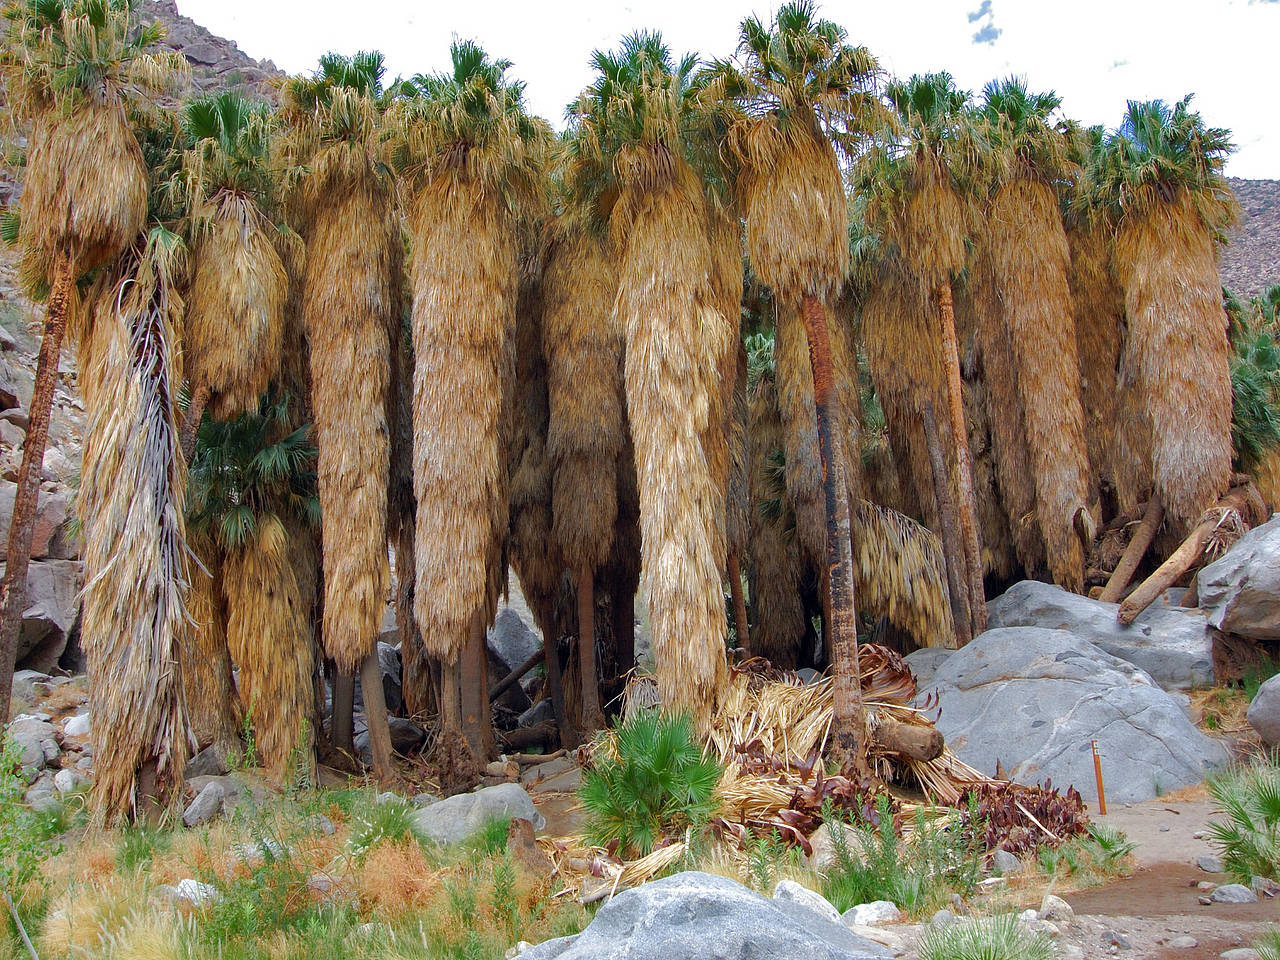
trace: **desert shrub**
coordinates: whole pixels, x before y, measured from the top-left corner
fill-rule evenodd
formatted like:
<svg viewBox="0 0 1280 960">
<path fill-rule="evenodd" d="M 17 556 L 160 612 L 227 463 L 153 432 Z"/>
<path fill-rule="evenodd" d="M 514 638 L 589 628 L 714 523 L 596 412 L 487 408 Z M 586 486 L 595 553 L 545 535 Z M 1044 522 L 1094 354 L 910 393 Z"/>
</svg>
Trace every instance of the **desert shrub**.
<svg viewBox="0 0 1280 960">
<path fill-rule="evenodd" d="M 706 756 L 696 737 L 689 717 L 648 712 L 626 721 L 615 730 L 612 749 L 602 749 L 586 774 L 578 795 L 586 815 L 585 832 L 590 842 L 605 846 L 616 844 L 620 855 L 629 857 L 649 854 L 662 839 L 682 834 L 686 828 L 705 822 L 714 810 L 713 795 L 723 773 L 716 759 Z"/>
<path fill-rule="evenodd" d="M 1043 934 L 1031 932 L 1020 925 L 1015 915 L 1008 914 L 987 918 L 980 918 L 931 927 L 920 942 L 919 960 L 1049 960 L 1053 955 L 1052 943 Z"/>
<path fill-rule="evenodd" d="M 1262 761 L 1249 766 L 1236 768 L 1209 778 L 1208 788 L 1218 810 L 1227 819 L 1211 821 L 1209 827 L 1211 843 L 1219 849 L 1227 873 L 1240 882 L 1249 883 L 1252 876 L 1277 877 L 1280 873 L 1280 768 L 1274 762 Z"/>
<path fill-rule="evenodd" d="M 1098 882 L 1122 874 L 1126 871 L 1128 857 L 1136 847 L 1120 830 L 1100 824 L 1090 824 L 1086 836 L 1076 837 L 1057 847 L 1042 846 L 1039 850 L 1039 862 L 1043 871 L 1051 875 L 1062 873 L 1070 876 L 1092 878 Z"/>
</svg>

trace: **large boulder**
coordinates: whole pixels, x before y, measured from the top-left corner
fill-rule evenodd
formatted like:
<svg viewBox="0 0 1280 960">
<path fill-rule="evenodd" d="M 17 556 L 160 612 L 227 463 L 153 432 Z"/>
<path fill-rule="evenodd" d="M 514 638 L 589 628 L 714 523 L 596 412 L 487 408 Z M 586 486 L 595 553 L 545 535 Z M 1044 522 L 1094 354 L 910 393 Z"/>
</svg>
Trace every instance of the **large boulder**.
<svg viewBox="0 0 1280 960">
<path fill-rule="evenodd" d="M 480 830 L 494 820 L 528 819 L 537 831 L 545 828 L 545 820 L 537 811 L 528 793 L 519 784 L 507 783 L 484 788 L 472 793 L 460 794 L 431 804 L 415 812 L 412 816 L 411 828 L 417 836 L 443 843 L 455 843 Z"/>
<path fill-rule="evenodd" d="M 1280 746 L 1280 675 L 1272 677 L 1261 684 L 1248 709 L 1247 718 L 1249 723 L 1259 735 L 1263 742 L 1269 746 Z"/>
<path fill-rule="evenodd" d="M 853 933 L 846 927 L 794 901 L 765 898 L 729 878 L 688 871 L 624 891 L 605 904 L 588 927 L 579 935 L 547 941 L 520 953 L 521 960 L 717 960 L 730 957 L 741 960 L 879 960 L 893 956 L 887 949 Z"/>
<path fill-rule="evenodd" d="M 527 622 L 513 606 L 503 606 L 497 613 L 493 627 L 487 632 L 487 644 L 490 654 L 509 672 L 515 670 L 541 648 L 541 639 L 531 624 Z"/>
<path fill-rule="evenodd" d="M 1170 606 L 1159 600 L 1143 611 L 1131 626 L 1121 626 L 1117 620 L 1118 604 L 1100 602 L 1040 581 L 1021 581 L 988 604 L 988 628 L 1019 627 L 1038 627 L 1069 632 L 1119 658 L 1139 667 L 1162 686 L 1175 690 L 1213 684 L 1212 641 L 1205 614 L 1200 610 Z"/>
<path fill-rule="evenodd" d="M 1201 569 L 1198 575 L 1199 604 L 1208 614 L 1210 624 L 1221 631 L 1254 640 L 1273 643 L 1280 640 L 1280 514 L 1268 522 L 1250 530 L 1220 558 Z"/>
<path fill-rule="evenodd" d="M 69 560 L 65 555 L 67 542 L 73 540 L 66 531 L 71 511 L 70 498 L 65 487 L 39 491 L 32 532 L 31 559 L 40 559 L 53 556 Z M 16 483 L 0 480 L 0 542 L 7 543 L 16 493 Z"/>
<path fill-rule="evenodd" d="M 937 671 L 955 651 L 950 649 L 938 647 L 925 647 L 912 652 L 903 658 L 917 680 L 917 685 L 921 688 L 931 681 Z"/>
<path fill-rule="evenodd" d="M 47 672 L 57 664 L 65 648 L 78 611 L 81 571 L 79 562 L 62 560 L 30 562 L 27 575 L 27 607 L 24 611 L 16 661 L 19 667 Z M 0 577 L 6 565 L 0 563 Z"/>
<path fill-rule="evenodd" d="M 998 760 L 1014 780 L 1031 785 L 1050 780 L 1058 787 L 1076 786 L 1086 797 L 1095 795 L 1091 740 L 1099 740 L 1107 797 L 1117 803 L 1146 800 L 1165 790 L 1200 782 L 1208 771 L 1229 762 L 1228 749 L 1197 730 L 1178 703 L 1139 668 L 1064 630 L 1018 627 L 990 629 L 951 656 L 918 695 L 917 706 L 935 690 L 939 701 L 938 729 L 959 758 L 986 774 L 995 774 Z"/>
</svg>

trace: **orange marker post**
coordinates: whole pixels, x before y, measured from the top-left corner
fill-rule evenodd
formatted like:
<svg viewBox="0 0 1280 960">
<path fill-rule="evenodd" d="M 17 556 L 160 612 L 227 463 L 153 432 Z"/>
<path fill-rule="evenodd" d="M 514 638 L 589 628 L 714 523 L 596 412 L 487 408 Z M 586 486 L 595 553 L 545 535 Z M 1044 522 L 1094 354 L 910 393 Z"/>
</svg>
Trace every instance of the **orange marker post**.
<svg viewBox="0 0 1280 960">
<path fill-rule="evenodd" d="M 1100 757 L 1097 739 L 1091 740 L 1098 796 L 1099 810 L 1100 815 L 1106 815 L 1106 803 Z"/>
</svg>

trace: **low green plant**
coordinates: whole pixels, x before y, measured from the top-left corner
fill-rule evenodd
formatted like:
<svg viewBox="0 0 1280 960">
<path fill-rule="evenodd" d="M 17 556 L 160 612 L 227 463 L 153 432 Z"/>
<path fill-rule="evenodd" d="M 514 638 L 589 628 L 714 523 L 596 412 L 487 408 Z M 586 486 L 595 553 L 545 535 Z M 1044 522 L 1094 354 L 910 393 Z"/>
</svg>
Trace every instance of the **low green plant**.
<svg viewBox="0 0 1280 960">
<path fill-rule="evenodd" d="M 1261 960 L 1280 960 L 1280 931 L 1275 928 L 1271 928 L 1264 934 L 1262 938 L 1253 945 L 1253 949 L 1257 952 Z"/>
<path fill-rule="evenodd" d="M 412 837 L 412 821 L 413 807 L 402 799 L 367 802 L 364 807 L 353 815 L 349 847 L 357 855 L 362 854 L 381 842 L 396 843 Z"/>
<path fill-rule="evenodd" d="M 585 834 L 592 843 L 616 847 L 623 857 L 648 855 L 662 839 L 677 836 L 706 822 L 714 809 L 713 795 L 723 773 L 717 761 L 706 755 L 695 736 L 692 721 L 686 716 L 648 712 L 627 720 L 614 733 L 613 751 L 600 750 L 593 767 L 587 770 L 578 796 L 585 813 Z"/>
<path fill-rule="evenodd" d="M 777 830 L 773 830 L 766 836 L 751 840 L 747 849 L 747 860 L 749 885 L 758 891 L 767 895 L 774 889 L 788 867 L 796 868 L 800 867 L 800 852 L 798 847 L 788 846 L 782 839 Z"/>
<path fill-rule="evenodd" d="M 482 859 L 506 850 L 509 830 L 509 820 L 492 819 L 461 841 L 461 849 L 474 859 Z"/>
<path fill-rule="evenodd" d="M 930 927 L 920 942 L 918 953 L 920 960 L 1049 960 L 1053 955 L 1052 943 L 1045 935 L 1025 929 L 1013 913 L 986 918 L 978 918 Z"/>
<path fill-rule="evenodd" d="M 1127 858 L 1136 847 L 1123 832 L 1105 825 L 1091 824 L 1086 835 L 1073 838 L 1058 847 L 1041 846 L 1038 857 L 1042 871 L 1052 876 L 1063 875 L 1086 879 L 1091 878 L 1096 882 L 1123 874 L 1127 865 Z"/>
<path fill-rule="evenodd" d="M 1251 664 L 1244 668 L 1241 682 L 1247 700 L 1251 703 L 1256 696 L 1261 685 L 1266 681 L 1280 672 L 1280 662 L 1264 654 L 1260 661 Z"/>
<path fill-rule="evenodd" d="M 910 842 L 904 842 L 896 829 L 889 798 L 881 794 L 876 803 L 878 826 L 856 823 L 830 830 L 836 859 L 823 881 L 823 895 L 842 912 L 860 903 L 889 899 L 907 913 L 919 913 L 948 901 L 953 892 L 968 894 L 983 877 L 984 851 L 980 844 L 981 830 L 967 831 L 952 823 L 938 826 L 926 821 L 922 811 L 917 811 Z M 828 809 L 828 819 L 841 824 L 837 812 Z"/>
<path fill-rule="evenodd" d="M 1280 768 L 1272 761 L 1260 761 L 1252 765 L 1235 768 L 1211 777 L 1208 782 L 1208 788 L 1218 810 L 1227 819 L 1210 821 L 1209 829 L 1211 843 L 1219 849 L 1226 873 L 1246 885 L 1254 875 L 1273 877 L 1280 875 Z"/>
<path fill-rule="evenodd" d="M 47 890 L 48 883 L 39 870 L 42 861 L 59 851 L 52 838 L 58 832 L 51 828 L 52 821 L 49 815 L 33 811 L 25 802 L 25 780 L 22 775 L 20 750 L 6 731 L 0 743 L 0 893 L 14 902 L 14 906 L 25 923 L 32 919 L 44 900 L 39 890 Z M 0 930 L 8 930 L 11 922 L 8 903 L 0 903 Z"/>
</svg>

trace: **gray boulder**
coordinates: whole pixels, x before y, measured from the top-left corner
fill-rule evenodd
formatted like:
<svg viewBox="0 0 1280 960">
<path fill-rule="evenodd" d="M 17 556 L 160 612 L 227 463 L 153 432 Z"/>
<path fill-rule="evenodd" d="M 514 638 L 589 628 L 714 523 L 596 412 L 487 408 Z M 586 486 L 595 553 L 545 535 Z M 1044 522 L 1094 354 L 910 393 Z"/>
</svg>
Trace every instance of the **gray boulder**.
<svg viewBox="0 0 1280 960">
<path fill-rule="evenodd" d="M 49 672 L 57 663 L 66 647 L 68 637 L 76 620 L 81 571 L 79 562 L 59 560 L 30 563 L 27 578 L 27 607 L 23 613 L 23 622 L 18 641 L 17 664 L 25 668 Z M 0 577 L 6 566 L 0 562 Z"/>
<path fill-rule="evenodd" d="M 989 629 L 953 655 L 918 696 L 918 707 L 932 690 L 937 692 L 941 710 L 936 726 L 961 760 L 988 774 L 995 773 L 998 760 L 1015 781 L 1033 785 L 1049 779 L 1059 788 L 1075 785 L 1087 798 L 1095 794 L 1091 739 L 1099 742 L 1107 795 L 1112 802 L 1132 802 L 1152 798 L 1160 791 L 1200 782 L 1208 771 L 1228 763 L 1228 750 L 1196 729 L 1179 705 L 1142 670 L 1065 631 L 1025 627 Z"/>
<path fill-rule="evenodd" d="M 915 651 L 903 658 L 906 663 L 916 677 L 918 687 L 922 687 L 931 681 L 937 671 L 955 651 L 939 647 L 926 647 Z"/>
<path fill-rule="evenodd" d="M 988 629 L 1028 626 L 1067 631 L 1095 645 L 1110 654 L 1139 667 L 1164 688 L 1182 689 L 1213 684 L 1212 641 L 1206 614 L 1200 610 L 1167 605 L 1161 600 L 1146 608 L 1130 626 L 1121 626 L 1117 620 L 1118 604 L 1105 603 L 1069 592 L 1057 586 L 1036 581 L 1021 581 L 988 604 Z"/>
<path fill-rule="evenodd" d="M 1247 718 L 1249 723 L 1259 735 L 1263 742 L 1270 746 L 1280 745 L 1280 674 L 1270 678 L 1261 684 L 1248 709 Z"/>
<path fill-rule="evenodd" d="M 426 742 L 427 734 L 423 727 L 406 718 L 393 716 L 388 719 L 392 748 L 395 752 L 406 756 Z M 354 737 L 353 746 L 365 761 L 372 764 L 372 755 L 369 743 L 369 735 L 366 727 L 363 731 Z"/>
<path fill-rule="evenodd" d="M 1253 640 L 1274 642 L 1280 639 L 1280 515 L 1250 530 L 1219 559 L 1201 569 L 1198 578 L 1199 604 L 1208 613 L 1210 624 L 1219 630 Z"/>
<path fill-rule="evenodd" d="M 226 792 L 223 786 L 218 780 L 214 779 L 209 782 L 203 787 L 184 811 L 182 818 L 185 825 L 190 828 L 208 823 L 221 813 Z"/>
<path fill-rule="evenodd" d="M 487 634 L 487 645 L 490 653 L 509 673 L 529 659 L 541 646 L 541 640 L 533 627 L 522 618 L 515 608 L 505 605 L 497 613 L 494 624 Z"/>
<path fill-rule="evenodd" d="M 459 794 L 421 808 L 412 814 L 411 828 L 417 836 L 442 843 L 458 842 L 481 829 L 489 822 L 497 820 L 526 819 L 533 823 L 535 831 L 545 829 L 545 820 L 537 811 L 528 793 L 519 784 L 507 783 L 481 789 L 472 793 Z"/>
<path fill-rule="evenodd" d="M 741 960 L 874 960 L 893 956 L 886 948 L 858 936 L 843 926 L 793 901 L 767 899 L 728 878 L 688 871 L 624 891 L 603 906 L 589 926 L 579 935 L 544 942 L 520 954 L 522 960 L 711 960 L 730 957 Z"/>
</svg>

